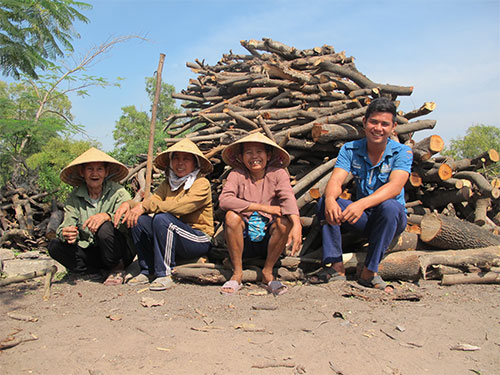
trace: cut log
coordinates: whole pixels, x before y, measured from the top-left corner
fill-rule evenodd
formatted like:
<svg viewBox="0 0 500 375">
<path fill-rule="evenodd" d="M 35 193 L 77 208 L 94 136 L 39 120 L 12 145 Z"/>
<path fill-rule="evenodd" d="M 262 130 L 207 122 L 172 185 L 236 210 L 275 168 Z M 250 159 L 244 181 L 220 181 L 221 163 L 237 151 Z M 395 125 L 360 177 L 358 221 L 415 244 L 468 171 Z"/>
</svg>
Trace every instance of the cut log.
<svg viewBox="0 0 500 375">
<path fill-rule="evenodd" d="M 47 224 L 46 233 L 45 232 L 46 237 L 50 240 L 55 238 L 56 236 L 57 229 L 62 222 L 64 217 L 64 213 L 62 210 L 58 209 L 57 204 L 55 200 L 53 200 L 52 203 L 52 212 L 50 216 L 49 223 Z"/>
<path fill-rule="evenodd" d="M 383 279 L 390 280 L 398 280 L 415 281 L 422 277 L 426 279 L 429 273 L 428 268 L 432 266 L 439 265 L 458 267 L 467 267 L 472 265 L 486 268 L 500 264 L 500 246 L 493 246 L 484 248 L 441 251 L 408 251 L 391 253 L 386 255 L 379 266 L 379 273 Z"/>
<path fill-rule="evenodd" d="M 437 189 L 427 196 L 423 198 L 424 204 L 432 210 L 437 208 L 441 208 L 446 206 L 451 203 L 455 203 L 467 201 L 472 197 L 472 191 L 468 187 L 464 187 L 460 189 L 451 190 Z"/>
<path fill-rule="evenodd" d="M 293 192 L 296 194 L 308 186 L 312 184 L 326 173 L 333 169 L 335 165 L 337 159 L 334 158 L 316 168 L 301 179 L 293 188 Z"/>
<path fill-rule="evenodd" d="M 479 168 L 484 168 L 499 161 L 500 161 L 500 156 L 496 149 L 489 149 L 471 160 L 471 164 L 476 166 L 479 170 Z"/>
<path fill-rule="evenodd" d="M 441 284 L 446 286 L 460 284 L 500 284 L 500 273 L 496 272 L 475 272 L 477 273 L 453 274 L 443 275 L 442 279 Z"/>
<path fill-rule="evenodd" d="M 429 169 L 425 169 L 418 165 L 412 173 L 419 176 L 423 182 L 437 182 L 444 181 L 452 177 L 453 170 L 451 168 L 448 164 L 438 164 L 434 167 Z"/>
<path fill-rule="evenodd" d="M 457 218 L 432 213 L 424 216 L 421 225 L 422 231 L 421 240 L 436 247 L 443 249 L 470 249 L 496 245 L 500 245 L 500 236 L 497 236 L 480 227 L 461 220 Z"/>
<path fill-rule="evenodd" d="M 500 189 L 496 188 L 493 188 L 486 178 L 477 172 L 471 171 L 462 171 L 457 173 L 456 173 L 454 177 L 468 180 L 475 184 L 479 190 L 480 193 L 486 197 L 490 197 L 497 200 L 500 196 Z"/>
<path fill-rule="evenodd" d="M 408 112 L 403 115 L 406 119 L 411 120 L 411 119 L 425 115 L 431 112 L 436 108 L 436 104 L 433 102 L 425 102 L 419 109 Z"/>
<path fill-rule="evenodd" d="M 478 198 L 475 202 L 474 220 L 474 224 L 475 224 L 479 226 L 483 226 L 486 224 L 487 220 L 487 211 L 491 204 L 491 199 L 489 198 Z"/>
<path fill-rule="evenodd" d="M 340 140 L 344 140 L 346 141 L 359 139 L 364 137 L 364 130 L 352 125 L 348 124 L 314 124 L 311 133 L 312 139 L 316 142 L 324 144 L 333 141 Z"/>
<path fill-rule="evenodd" d="M 414 161 L 418 162 L 419 161 L 424 161 L 429 159 L 435 154 L 441 152 L 444 146 L 444 142 L 442 138 L 438 135 L 432 135 L 417 143 L 412 147 L 414 157 Z"/>
<path fill-rule="evenodd" d="M 396 134 L 400 135 L 403 134 L 412 133 L 420 130 L 424 130 L 428 129 L 429 130 L 434 128 L 436 124 L 436 120 L 418 120 L 420 121 L 411 122 L 404 124 L 398 125 L 395 130 Z"/>
</svg>

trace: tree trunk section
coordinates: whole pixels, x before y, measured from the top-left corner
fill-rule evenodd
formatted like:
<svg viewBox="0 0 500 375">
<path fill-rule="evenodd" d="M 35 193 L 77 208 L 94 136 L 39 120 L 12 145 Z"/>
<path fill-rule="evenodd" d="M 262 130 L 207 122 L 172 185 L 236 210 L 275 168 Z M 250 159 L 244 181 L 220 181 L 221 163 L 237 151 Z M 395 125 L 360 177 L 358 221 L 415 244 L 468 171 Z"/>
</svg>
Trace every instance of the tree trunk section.
<svg viewBox="0 0 500 375">
<path fill-rule="evenodd" d="M 484 229 L 478 226 L 461 220 L 454 217 L 432 213 L 424 216 L 421 225 L 422 232 L 421 236 L 421 240 L 433 246 L 443 249 L 470 249 L 491 246 L 500 245 L 500 236 L 495 235 Z"/>
</svg>

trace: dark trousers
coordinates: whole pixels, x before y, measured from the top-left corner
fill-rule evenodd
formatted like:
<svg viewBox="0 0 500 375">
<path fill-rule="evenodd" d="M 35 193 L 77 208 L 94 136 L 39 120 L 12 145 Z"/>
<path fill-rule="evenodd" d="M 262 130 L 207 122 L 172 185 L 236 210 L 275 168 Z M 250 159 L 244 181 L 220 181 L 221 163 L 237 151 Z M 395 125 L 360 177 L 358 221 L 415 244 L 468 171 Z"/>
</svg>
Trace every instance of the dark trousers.
<svg viewBox="0 0 500 375">
<path fill-rule="evenodd" d="M 129 248 L 125 235 L 115 228 L 112 223 L 108 221 L 102 224 L 94 236 L 95 244 L 86 248 L 79 247 L 76 243 L 70 244 L 59 239 L 55 239 L 50 242 L 48 250 L 51 257 L 63 265 L 69 270 L 73 272 L 86 272 L 91 273 L 99 271 L 101 269 L 111 269 L 118 265 L 121 260 L 125 267 L 131 263 L 135 255 L 134 250 Z"/>
<path fill-rule="evenodd" d="M 387 248 L 390 244 L 393 238 L 403 232 L 407 223 L 407 218 L 404 208 L 399 202 L 394 199 L 390 199 L 383 202 L 379 205 L 366 210 L 355 224 L 342 223 L 341 226 L 337 225 L 323 224 L 322 229 L 323 251 L 323 264 L 342 262 L 342 254 L 341 227 L 344 229 L 357 231 L 362 233 L 368 237 L 369 244 L 365 264 L 366 268 L 373 272 L 378 272 L 378 266 Z M 325 220 L 325 204 L 323 196 L 318 203 L 318 215 L 320 220 Z M 337 202 L 343 211 L 352 201 L 339 198 Z"/>
<path fill-rule="evenodd" d="M 211 240 L 202 232 L 192 228 L 188 225 L 169 213 L 159 213 L 151 217 L 148 215 L 141 215 L 136 226 L 130 229 L 136 249 L 142 274 L 153 274 L 159 277 L 167 276 L 171 274 L 171 269 L 175 264 L 176 257 L 183 259 L 188 259 L 203 256 L 211 249 Z"/>
</svg>

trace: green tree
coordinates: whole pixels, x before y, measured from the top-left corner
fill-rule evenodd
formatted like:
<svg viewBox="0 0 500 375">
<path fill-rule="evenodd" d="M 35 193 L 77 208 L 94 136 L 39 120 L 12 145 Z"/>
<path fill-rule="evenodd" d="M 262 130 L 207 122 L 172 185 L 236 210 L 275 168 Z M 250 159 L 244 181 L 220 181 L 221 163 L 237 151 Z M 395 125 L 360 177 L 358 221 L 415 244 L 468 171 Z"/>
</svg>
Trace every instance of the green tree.
<svg viewBox="0 0 500 375">
<path fill-rule="evenodd" d="M 453 159 L 473 158 L 490 149 L 494 149 L 498 152 L 500 152 L 500 128 L 493 126 L 478 124 L 480 125 L 474 125 L 468 128 L 465 136 L 454 139 L 451 140 L 450 144 L 441 154 L 455 158 Z M 500 173 L 500 165 L 494 165 L 487 168 L 487 173 L 498 174 Z"/>
<path fill-rule="evenodd" d="M 91 5 L 86 3 L 72 0 L 0 0 L 0 63 L 0 67 L 4 75 L 19 79 L 21 74 L 25 74 L 34 79 L 39 78 L 36 69 L 46 69 L 56 58 L 64 56 L 63 50 L 74 51 L 71 42 L 74 38 L 79 38 L 79 34 L 75 32 L 73 25 L 74 21 L 81 21 L 87 23 L 88 19 L 76 9 L 92 9 Z"/>
<path fill-rule="evenodd" d="M 151 118 L 149 114 L 145 112 L 138 111 L 134 105 L 122 107 L 122 114 L 119 120 L 115 124 L 115 129 L 113 132 L 113 137 L 115 141 L 115 148 L 112 153 L 115 158 L 128 165 L 136 164 L 139 160 L 141 154 L 147 154 L 148 149 Z M 157 119 L 155 133 L 154 152 L 160 149 L 164 149 L 168 146 L 164 140 L 166 136 L 162 129 L 161 123 L 164 118 L 171 114 L 178 113 L 179 109 L 175 107 L 175 102 L 172 98 L 172 93 L 176 90 L 173 86 L 162 82 L 157 112 Z M 153 77 L 146 77 L 146 91 L 151 102 L 154 102 L 156 79 Z"/>
<path fill-rule="evenodd" d="M 24 161 L 28 156 L 41 150 L 42 146 L 50 139 L 68 131 L 66 120 L 55 114 L 55 112 L 64 114 L 68 118 L 72 118 L 70 112 L 71 104 L 66 95 L 58 95 L 57 100 L 52 101 L 47 107 L 49 110 L 41 120 L 35 121 L 38 105 L 34 89 L 24 82 L 8 84 L 0 81 L 0 185 L 4 184 L 9 180 L 15 183 L 20 182 L 26 177 L 27 167 Z"/>
<path fill-rule="evenodd" d="M 42 191 L 53 192 L 55 193 L 50 197 L 54 197 L 60 201 L 64 201 L 73 187 L 61 181 L 59 177 L 60 171 L 75 158 L 91 147 L 99 147 L 100 145 L 95 141 L 76 141 L 68 138 L 56 137 L 52 137 L 47 143 L 43 145 L 40 151 L 30 156 L 26 161 L 29 168 L 38 171 L 38 177 L 37 184 Z"/>
<path fill-rule="evenodd" d="M 88 96 L 88 88 L 94 86 L 105 87 L 111 85 L 119 86 L 118 82 L 111 82 L 101 77 L 92 76 L 87 73 L 87 69 L 94 63 L 97 58 L 109 52 L 115 45 L 139 37 L 133 36 L 124 36 L 109 40 L 91 49 L 80 59 L 70 59 L 74 62 L 70 64 L 63 64 L 65 68 L 53 65 L 48 69 L 48 73 L 40 76 L 38 81 L 23 75 L 20 84 L 13 84 L 8 87 L 4 84 L 0 88 L 0 129 L 0 145 L 8 145 L 0 151 L 0 161 L 2 169 L 0 173 L 0 182 L 5 183 L 8 179 L 15 184 L 24 180 L 30 173 L 24 159 L 41 150 L 40 145 L 46 143 L 48 139 L 57 136 L 74 134 L 83 131 L 82 127 L 73 123 L 73 117 L 70 112 L 71 104 L 67 96 L 71 91 L 81 96 Z"/>
</svg>

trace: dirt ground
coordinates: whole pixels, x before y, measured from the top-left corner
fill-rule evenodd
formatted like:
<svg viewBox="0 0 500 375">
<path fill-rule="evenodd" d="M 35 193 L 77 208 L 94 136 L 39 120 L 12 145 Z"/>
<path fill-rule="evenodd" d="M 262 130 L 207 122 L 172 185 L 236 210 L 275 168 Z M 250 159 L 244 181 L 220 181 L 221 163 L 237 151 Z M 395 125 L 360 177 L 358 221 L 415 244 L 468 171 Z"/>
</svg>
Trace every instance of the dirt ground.
<svg viewBox="0 0 500 375">
<path fill-rule="evenodd" d="M 219 287 L 181 283 L 164 292 L 151 292 L 143 286 L 106 286 L 90 280 L 66 278 L 53 284 L 51 299 L 44 301 L 42 280 L 0 287 L 0 340 L 5 343 L 7 338 L 33 339 L 0 351 L 0 374 L 308 374 L 360 375 L 367 374 L 484 374 L 500 374 L 500 285 L 469 285 L 441 286 L 435 281 L 423 281 L 418 284 L 398 283 L 396 293 L 390 296 L 379 291 L 359 289 L 353 281 L 339 281 L 324 285 L 289 284 L 289 292 L 277 297 L 268 294 L 256 284 L 246 285 L 237 296 L 224 296 L 219 293 Z M 33 322 L 14 319 L 7 314 L 12 313 L 37 319 Z M 159 306 L 145 307 L 146 302 L 157 302 Z"/>
</svg>

